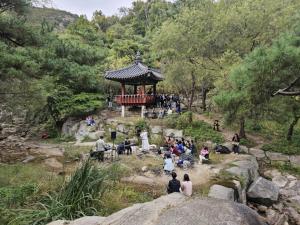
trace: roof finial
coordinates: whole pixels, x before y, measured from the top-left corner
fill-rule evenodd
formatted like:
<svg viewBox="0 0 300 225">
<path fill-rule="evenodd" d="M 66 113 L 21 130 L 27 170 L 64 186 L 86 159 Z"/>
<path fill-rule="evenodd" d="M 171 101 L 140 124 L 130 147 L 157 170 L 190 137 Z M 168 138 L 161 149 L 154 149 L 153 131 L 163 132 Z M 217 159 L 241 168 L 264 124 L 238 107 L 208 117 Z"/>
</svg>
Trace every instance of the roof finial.
<svg viewBox="0 0 300 225">
<path fill-rule="evenodd" d="M 138 50 L 135 57 L 135 63 L 137 64 L 142 62 L 142 59 L 140 51 Z"/>
</svg>

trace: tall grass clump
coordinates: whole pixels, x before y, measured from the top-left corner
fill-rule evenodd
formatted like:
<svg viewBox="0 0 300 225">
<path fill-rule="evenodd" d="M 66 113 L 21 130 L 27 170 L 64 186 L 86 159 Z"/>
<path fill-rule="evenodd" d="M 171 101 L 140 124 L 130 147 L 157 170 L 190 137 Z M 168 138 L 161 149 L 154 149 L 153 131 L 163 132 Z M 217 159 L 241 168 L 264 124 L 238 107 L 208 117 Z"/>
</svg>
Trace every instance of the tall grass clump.
<svg viewBox="0 0 300 225">
<path fill-rule="evenodd" d="M 90 159 L 82 164 L 74 173 L 70 178 L 70 180 L 65 182 L 60 191 L 48 195 L 38 203 L 37 209 L 33 210 L 18 210 L 20 216 L 19 216 L 8 224 L 13 225 L 34 224 L 38 225 L 53 221 L 53 220 L 64 219 L 72 220 L 79 217 L 95 215 L 100 205 L 100 199 L 104 192 L 105 188 L 105 181 L 108 174 L 107 170 L 101 170 L 94 165 Z"/>
</svg>

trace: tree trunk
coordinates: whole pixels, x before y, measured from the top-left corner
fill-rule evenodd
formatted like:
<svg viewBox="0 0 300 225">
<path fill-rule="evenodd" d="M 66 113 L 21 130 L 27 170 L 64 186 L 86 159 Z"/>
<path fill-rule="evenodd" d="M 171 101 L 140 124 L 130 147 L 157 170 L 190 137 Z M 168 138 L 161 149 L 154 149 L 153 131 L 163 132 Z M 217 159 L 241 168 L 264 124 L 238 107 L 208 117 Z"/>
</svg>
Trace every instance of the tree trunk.
<svg viewBox="0 0 300 225">
<path fill-rule="evenodd" d="M 287 135 L 287 140 L 290 141 L 292 140 L 293 132 L 294 132 L 294 128 L 298 121 L 300 117 L 295 116 L 292 122 L 289 127 Z"/>
<path fill-rule="evenodd" d="M 191 111 L 193 102 L 194 101 L 195 89 L 196 84 L 194 72 L 191 73 L 192 82 L 192 86 L 190 94 L 189 102 L 188 107 L 189 111 Z"/>
<path fill-rule="evenodd" d="M 246 138 L 245 127 L 245 119 L 243 116 L 240 120 L 240 129 L 239 134 L 240 138 Z"/>
<path fill-rule="evenodd" d="M 205 112 L 207 108 L 206 105 L 207 91 L 208 90 L 204 87 L 202 87 L 202 108 L 204 112 Z"/>
</svg>

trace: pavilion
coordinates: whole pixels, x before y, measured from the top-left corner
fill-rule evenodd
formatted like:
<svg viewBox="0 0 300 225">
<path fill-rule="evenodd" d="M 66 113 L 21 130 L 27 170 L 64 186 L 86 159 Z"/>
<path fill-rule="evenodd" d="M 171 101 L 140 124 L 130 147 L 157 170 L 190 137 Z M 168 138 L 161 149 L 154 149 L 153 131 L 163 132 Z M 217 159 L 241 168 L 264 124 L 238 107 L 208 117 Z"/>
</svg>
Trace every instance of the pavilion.
<svg viewBox="0 0 300 225">
<path fill-rule="evenodd" d="M 155 104 L 156 98 L 156 86 L 159 81 L 163 81 L 164 78 L 160 71 L 155 69 L 150 68 L 142 63 L 141 55 L 138 51 L 134 63 L 127 67 L 120 69 L 106 72 L 105 77 L 106 79 L 114 81 L 121 83 L 121 95 L 115 96 L 116 103 L 122 106 L 122 117 L 125 117 L 125 106 L 141 106 L 141 116 L 143 117 L 146 106 L 150 106 Z M 126 85 L 134 86 L 134 90 L 133 94 L 126 94 Z M 146 85 L 152 85 L 152 93 L 146 93 Z"/>
</svg>

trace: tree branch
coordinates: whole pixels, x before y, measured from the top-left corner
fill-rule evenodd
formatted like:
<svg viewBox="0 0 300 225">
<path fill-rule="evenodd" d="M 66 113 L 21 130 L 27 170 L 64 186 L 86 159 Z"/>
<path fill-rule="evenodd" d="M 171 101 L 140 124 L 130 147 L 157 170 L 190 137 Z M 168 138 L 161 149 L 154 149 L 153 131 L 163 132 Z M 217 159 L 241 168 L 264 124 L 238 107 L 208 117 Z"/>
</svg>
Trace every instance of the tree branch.
<svg viewBox="0 0 300 225">
<path fill-rule="evenodd" d="M 280 89 L 273 93 L 272 96 L 280 95 L 289 96 L 298 96 L 300 95 L 300 91 L 289 91 L 299 80 L 300 82 L 300 76 L 294 80 L 289 86 L 283 89 Z"/>
</svg>

